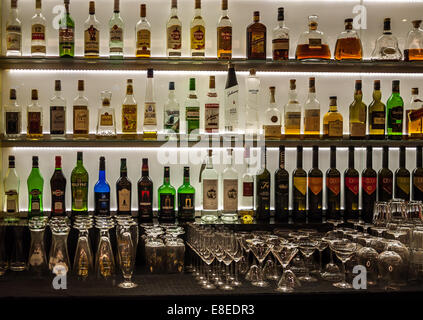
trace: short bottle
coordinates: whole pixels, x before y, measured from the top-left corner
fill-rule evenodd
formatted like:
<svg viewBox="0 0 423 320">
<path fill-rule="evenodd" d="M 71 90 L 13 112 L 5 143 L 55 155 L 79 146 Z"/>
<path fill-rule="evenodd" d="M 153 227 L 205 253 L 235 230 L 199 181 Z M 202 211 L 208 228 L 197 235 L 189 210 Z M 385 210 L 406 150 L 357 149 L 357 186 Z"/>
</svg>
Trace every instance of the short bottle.
<svg viewBox="0 0 423 320">
<path fill-rule="evenodd" d="M 127 162 L 127 158 L 121 158 L 120 171 L 120 176 L 116 183 L 116 190 L 117 210 L 117 214 L 120 215 L 131 216 L 132 191 L 132 184 L 128 177 Z"/>
<path fill-rule="evenodd" d="M 76 139 L 87 139 L 89 134 L 89 128 L 90 120 L 89 113 L 88 100 L 84 94 L 84 80 L 78 80 L 78 93 L 77 97 L 73 100 L 73 137 Z"/>
<path fill-rule="evenodd" d="M 164 107 L 164 132 L 170 135 L 170 139 L 172 136 L 172 134 L 178 134 L 180 131 L 180 104 L 176 98 L 175 91 L 175 82 L 169 82 L 169 88 L 168 99 Z"/>
<path fill-rule="evenodd" d="M 61 92 L 61 81 L 56 79 L 55 84 L 55 92 L 54 96 L 50 100 L 50 134 L 52 138 L 59 139 L 64 139 L 66 132 L 66 100 L 62 97 Z"/>
<path fill-rule="evenodd" d="M 195 11 L 194 16 L 190 24 L 190 41 L 191 45 L 190 46 L 191 56 L 195 58 L 196 57 L 205 57 L 206 38 L 206 34 L 205 23 L 201 14 L 201 0 L 195 0 Z"/>
<path fill-rule="evenodd" d="M 260 12 L 255 10 L 253 17 L 253 23 L 247 27 L 247 54 L 246 52 L 247 59 L 256 60 L 266 60 L 267 35 L 266 26 L 260 22 Z"/>
<path fill-rule="evenodd" d="M 43 216 L 43 194 L 44 180 L 39 168 L 38 156 L 32 156 L 32 169 L 30 174 L 27 180 L 28 194 L 29 197 L 28 202 L 28 217 L 30 218 L 36 216 Z"/>
<path fill-rule="evenodd" d="M 170 57 L 180 57 L 182 50 L 182 23 L 178 16 L 177 0 L 171 0 L 171 13 L 166 26 L 167 30 L 167 42 L 166 40 L 167 56 Z"/>
<path fill-rule="evenodd" d="M 379 61 L 400 61 L 402 58 L 402 54 L 399 48 L 397 38 L 392 34 L 391 29 L 391 18 L 385 18 L 384 23 L 383 34 L 376 40 L 374 49 L 371 56 L 372 60 Z"/>
<path fill-rule="evenodd" d="M 289 58 L 289 29 L 285 26 L 284 15 L 284 7 L 280 7 L 278 10 L 278 25 L 273 31 L 272 47 L 273 57 L 273 61 L 288 60 Z"/>
<path fill-rule="evenodd" d="M 146 17 L 146 4 L 141 4 L 140 9 L 140 19 L 136 26 L 136 52 L 135 54 L 137 58 L 149 58 L 151 55 L 151 26 L 149 22 Z"/>
<path fill-rule="evenodd" d="M 75 26 L 74 21 L 70 15 L 69 6 L 71 0 L 64 0 L 65 11 L 65 15 L 61 19 L 59 22 L 59 53 L 60 57 L 67 58 L 74 58 L 75 42 L 74 34 L 75 32 Z"/>
<path fill-rule="evenodd" d="M 99 109 L 98 114 L 98 120 L 96 134 L 99 137 L 116 137 L 116 121 L 114 108 L 112 107 L 111 102 L 112 93 L 109 91 L 102 91 L 101 96 L 102 105 Z"/>
<path fill-rule="evenodd" d="M 225 59 L 230 60 L 232 57 L 232 24 L 230 19 L 228 15 L 228 0 L 221 0 L 221 8 L 222 12 L 217 28 L 217 59 Z"/>
<path fill-rule="evenodd" d="M 209 81 L 209 91 L 207 94 L 206 101 L 204 107 L 204 129 L 206 133 L 219 133 L 219 114 L 220 104 L 217 93 L 216 88 L 215 80 L 215 76 L 210 76 Z"/>
<path fill-rule="evenodd" d="M 298 41 L 298 44 L 296 50 L 296 59 L 300 60 L 317 61 L 323 60 L 327 60 L 331 59 L 331 54 L 330 50 L 325 34 L 317 29 L 318 27 L 318 15 L 312 15 L 308 17 L 308 24 L 309 30 L 302 33 Z"/>
<path fill-rule="evenodd" d="M 281 115 L 279 110 L 276 105 L 275 96 L 275 87 L 269 87 L 270 95 L 270 100 L 268 108 L 266 110 L 264 120 L 263 128 L 265 136 L 265 139 L 281 139 Z"/>
<path fill-rule="evenodd" d="M 130 137 L 134 137 L 137 133 L 137 103 L 134 97 L 133 90 L 133 80 L 128 78 L 127 83 L 126 95 L 122 105 L 122 132 L 125 136 Z"/>
<path fill-rule="evenodd" d="M 195 219 L 195 189 L 190 183 L 190 172 L 189 167 L 184 167 L 183 184 L 179 187 L 177 192 L 178 200 L 178 219 L 182 221 L 191 221 Z"/>
<path fill-rule="evenodd" d="M 353 18 L 349 18 L 345 20 L 345 31 L 341 32 L 336 41 L 334 57 L 337 60 L 357 61 L 361 61 L 363 56 L 363 52 L 362 45 L 360 38 L 357 32 L 353 28 Z"/>
<path fill-rule="evenodd" d="M 138 182 L 137 186 L 138 196 L 138 218 L 141 220 L 139 221 L 148 222 L 152 221 L 153 217 L 153 182 L 149 176 L 149 167 L 147 158 L 142 158 L 142 175 Z"/>
<path fill-rule="evenodd" d="M 21 56 L 22 52 L 22 27 L 20 19 L 18 17 L 17 0 L 11 0 L 11 6 L 10 10 L 9 15 L 6 22 L 6 56 Z"/>
<path fill-rule="evenodd" d="M 309 90 L 308 97 L 304 105 L 304 121 L 303 125 L 304 131 L 304 138 L 318 138 L 320 135 L 320 103 L 316 97 L 315 80 L 314 76 L 309 79 Z"/>
<path fill-rule="evenodd" d="M 393 80 L 392 85 L 392 93 L 386 104 L 387 108 L 387 131 L 388 139 L 401 139 L 403 131 L 404 105 L 403 99 L 400 95 L 400 80 Z"/>
<path fill-rule="evenodd" d="M 46 35 L 46 28 L 47 22 L 41 11 L 41 0 L 36 0 L 35 4 L 36 10 L 36 14 L 32 17 L 31 22 L 31 56 L 42 57 L 46 55 L 47 42 Z"/>
<path fill-rule="evenodd" d="M 43 138 L 43 111 L 42 107 L 38 104 L 38 90 L 34 89 L 31 92 L 31 96 L 32 100 L 30 104 L 27 109 L 27 138 L 35 140 Z"/>
<path fill-rule="evenodd" d="M 72 171 L 71 176 L 71 187 L 72 211 L 72 215 L 88 215 L 88 193 L 89 179 L 89 175 L 87 171 L 83 165 L 83 152 L 77 152 L 77 162 L 75 167 Z"/>
<path fill-rule="evenodd" d="M 50 181 L 51 199 L 51 216 L 66 216 L 66 179 L 63 173 L 61 160 L 63 159 L 59 156 L 55 156 L 55 169 Z"/>
<path fill-rule="evenodd" d="M 89 5 L 89 15 L 88 19 L 84 22 L 84 54 L 85 58 L 98 58 L 100 54 L 100 25 L 99 21 L 95 18 L 95 2 L 90 0 Z"/>
<path fill-rule="evenodd" d="M 21 107 L 17 104 L 16 89 L 10 89 L 9 96 L 9 102 L 4 108 L 4 134 L 7 139 L 16 139 L 21 136 L 22 120 L 22 114 Z"/>
<path fill-rule="evenodd" d="M 114 7 L 113 14 L 109 22 L 109 52 L 110 58 L 115 59 L 123 59 L 124 37 L 124 31 L 125 29 L 123 20 L 120 14 L 119 0 L 114 0 Z"/>
<path fill-rule="evenodd" d="M 323 137 L 331 139 L 342 139 L 343 135 L 343 119 L 342 114 L 338 112 L 337 103 L 337 96 L 330 96 L 330 102 L 329 111 L 325 115 L 323 119 Z"/>
<path fill-rule="evenodd" d="M 163 184 L 159 187 L 158 192 L 158 206 L 159 210 L 158 213 L 158 217 L 159 221 L 164 221 L 171 222 L 175 220 L 176 216 L 176 192 L 175 188 L 171 185 L 170 180 L 170 169 L 167 165 L 164 169 L 164 177 Z"/>
<path fill-rule="evenodd" d="M 285 136 L 290 137 L 300 137 L 301 131 L 301 107 L 297 97 L 296 84 L 296 80 L 291 78 L 290 83 L 290 89 L 288 93 L 288 101 L 284 108 L 284 124 Z"/>
<path fill-rule="evenodd" d="M 423 30 L 421 27 L 422 20 L 412 20 L 413 29 L 408 33 L 404 51 L 404 61 L 419 61 L 423 60 Z"/>
<path fill-rule="evenodd" d="M 386 108 L 385 104 L 381 100 L 382 95 L 380 88 L 380 80 L 374 80 L 373 100 L 369 106 L 369 139 L 384 139 L 385 135 L 386 115 Z"/>
<path fill-rule="evenodd" d="M 94 187 L 95 213 L 96 216 L 110 216 L 110 186 L 106 179 L 106 172 L 105 157 L 101 156 L 99 162 L 99 178 L 97 182 Z"/>
<path fill-rule="evenodd" d="M 19 177 L 15 168 L 15 156 L 10 155 L 8 159 L 9 163 L 8 169 L 5 176 L 3 181 L 4 199 L 4 209 L 5 215 L 4 219 L 8 222 L 19 221 L 19 191 L 20 181 Z"/>
<path fill-rule="evenodd" d="M 356 80 L 355 85 L 354 100 L 351 104 L 349 108 L 349 130 L 351 139 L 364 139 L 366 136 L 367 108 L 362 99 L 363 94 L 362 91 L 362 80 Z"/>
</svg>

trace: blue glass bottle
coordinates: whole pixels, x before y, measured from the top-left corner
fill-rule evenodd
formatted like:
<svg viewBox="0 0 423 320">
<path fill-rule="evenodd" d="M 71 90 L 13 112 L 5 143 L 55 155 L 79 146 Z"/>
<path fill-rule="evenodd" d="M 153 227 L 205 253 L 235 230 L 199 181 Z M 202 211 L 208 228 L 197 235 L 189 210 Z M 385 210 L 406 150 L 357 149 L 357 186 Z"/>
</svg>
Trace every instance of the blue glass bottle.
<svg viewBox="0 0 423 320">
<path fill-rule="evenodd" d="M 94 189 L 95 197 L 95 215 L 110 215 L 110 186 L 106 180 L 105 167 L 105 158 L 100 156 L 99 175 L 99 179 L 95 185 Z"/>
</svg>

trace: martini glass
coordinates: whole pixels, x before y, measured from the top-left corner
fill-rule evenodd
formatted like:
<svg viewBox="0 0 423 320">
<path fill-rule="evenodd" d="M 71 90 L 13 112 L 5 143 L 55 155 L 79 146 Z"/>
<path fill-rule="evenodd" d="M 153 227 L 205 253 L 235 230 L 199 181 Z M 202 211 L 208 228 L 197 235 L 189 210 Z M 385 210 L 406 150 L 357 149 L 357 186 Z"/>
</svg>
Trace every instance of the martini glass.
<svg viewBox="0 0 423 320">
<path fill-rule="evenodd" d="M 299 280 L 303 282 L 315 282 L 318 280 L 310 275 L 310 271 L 308 266 L 312 264 L 311 259 L 311 257 L 316 249 L 318 245 L 318 241 L 314 240 L 311 238 L 302 238 L 298 240 L 297 240 L 296 244 L 298 245 L 299 249 L 306 259 L 307 260 L 306 265 L 306 274 L 300 277 Z"/>
<path fill-rule="evenodd" d="M 252 285 L 259 287 L 266 287 L 270 284 L 268 282 L 264 280 L 263 275 L 263 262 L 269 253 L 271 248 L 270 247 L 266 242 L 260 239 L 256 238 L 253 239 L 247 240 L 251 250 L 258 261 L 259 263 L 258 275 L 258 279 L 254 279 L 257 280 L 252 282 Z"/>
<path fill-rule="evenodd" d="M 288 266 L 294 257 L 298 252 L 298 246 L 291 244 L 280 244 L 282 245 L 272 247 L 272 252 L 273 254 L 282 266 L 283 270 L 283 273 L 278 283 L 278 287 L 277 287 L 276 291 L 286 293 L 294 291 L 294 288 L 300 286 L 300 284 L 295 275 L 292 271 L 288 269 Z"/>
<path fill-rule="evenodd" d="M 338 258 L 342 263 L 342 269 L 343 269 L 342 273 L 343 277 L 342 281 L 333 284 L 335 287 L 343 289 L 349 289 L 353 287 L 346 281 L 346 274 L 345 263 L 348 262 L 356 251 L 358 246 L 357 244 L 345 239 L 333 241 L 330 244 L 331 249 L 335 252 Z"/>
</svg>

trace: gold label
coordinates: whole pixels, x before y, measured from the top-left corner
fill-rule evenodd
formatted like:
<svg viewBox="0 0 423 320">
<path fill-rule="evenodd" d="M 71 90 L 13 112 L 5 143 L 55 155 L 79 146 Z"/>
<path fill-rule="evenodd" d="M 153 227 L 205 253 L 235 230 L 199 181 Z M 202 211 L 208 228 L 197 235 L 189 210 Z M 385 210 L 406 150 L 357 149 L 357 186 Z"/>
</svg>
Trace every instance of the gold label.
<svg viewBox="0 0 423 320">
<path fill-rule="evenodd" d="M 307 185 L 307 178 L 305 177 L 294 177 L 293 180 L 294 187 L 298 190 L 301 194 L 306 195 Z"/>
<path fill-rule="evenodd" d="M 147 102 L 145 103 L 144 118 L 144 125 L 155 125 L 157 124 L 156 117 L 156 104 L 153 102 Z"/>
<path fill-rule="evenodd" d="M 272 45 L 273 51 L 278 50 L 289 50 L 289 39 L 273 39 L 272 41 Z"/>
<path fill-rule="evenodd" d="M 203 182 L 203 209 L 208 210 L 217 210 L 218 208 L 218 180 L 212 179 L 204 179 Z"/>
<path fill-rule="evenodd" d="M 136 133 L 137 131 L 137 105 L 123 105 L 122 108 L 122 132 L 127 133 Z"/>
<path fill-rule="evenodd" d="M 237 211 L 238 209 L 238 180 L 236 179 L 225 179 L 223 183 L 224 193 L 224 202 L 223 206 L 225 211 Z"/>
<path fill-rule="evenodd" d="M 300 130 L 301 120 L 301 112 L 287 112 L 285 115 L 285 129 L 288 130 Z"/>
<path fill-rule="evenodd" d="M 328 136 L 331 137 L 342 137 L 343 135 L 343 122 L 339 120 L 334 120 L 336 121 L 329 121 L 327 127 L 328 125 Z"/>
<path fill-rule="evenodd" d="M 100 126 L 112 126 L 113 124 L 113 115 L 106 112 L 106 113 L 101 114 L 100 119 Z"/>
<path fill-rule="evenodd" d="M 398 177 L 397 180 L 397 184 L 400 189 L 406 194 L 410 194 L 410 178 L 408 177 Z"/>
<path fill-rule="evenodd" d="M 310 131 L 319 132 L 320 130 L 320 110 L 318 109 L 312 109 L 308 110 L 305 110 L 304 126 L 304 130 L 305 132 Z"/>
<path fill-rule="evenodd" d="M 218 42 L 218 47 L 217 45 L 218 50 L 231 51 L 232 49 L 232 27 L 227 26 L 229 27 L 221 27 L 217 29 L 218 37 L 217 36 Z"/>
<path fill-rule="evenodd" d="M 99 54 L 99 49 L 100 33 L 98 29 L 94 28 L 94 26 L 90 26 L 87 30 L 85 30 L 84 36 L 85 50 L 85 54 Z"/>
<path fill-rule="evenodd" d="M 312 49 L 320 49 L 322 46 L 321 39 L 316 39 L 310 38 L 309 41 L 309 48 Z"/>
<path fill-rule="evenodd" d="M 205 131 L 208 132 L 217 131 L 219 128 L 219 104 L 214 103 L 208 104 L 206 102 L 205 107 Z"/>
<path fill-rule="evenodd" d="M 366 127 L 365 123 L 355 122 L 350 122 L 350 134 L 351 136 L 360 137 L 364 137 L 366 134 Z"/>
<path fill-rule="evenodd" d="M 88 132 L 89 130 L 89 115 L 88 111 L 87 106 L 74 106 L 73 109 L 73 121 L 74 119 L 73 127 L 74 131 L 84 131 Z"/>
<path fill-rule="evenodd" d="M 251 53 L 256 54 L 260 54 L 265 52 L 265 38 L 266 36 L 264 32 L 253 32 L 251 36 Z"/>
<path fill-rule="evenodd" d="M 118 207 L 118 211 L 130 211 L 131 207 L 130 200 L 130 191 L 127 189 L 122 189 L 118 191 L 119 200 Z"/>
<path fill-rule="evenodd" d="M 204 26 L 198 25 L 191 28 L 191 49 L 194 50 L 204 50 L 205 48 L 205 30 Z"/>
<path fill-rule="evenodd" d="M 281 136 L 281 125 L 264 125 L 263 127 L 265 134 L 265 138 L 280 138 Z"/>
<path fill-rule="evenodd" d="M 322 191 L 323 185 L 323 178 L 321 177 L 309 177 L 308 180 L 308 185 L 310 190 L 313 194 L 317 195 Z"/>
<path fill-rule="evenodd" d="M 180 26 L 178 25 L 171 25 L 167 30 L 167 48 L 169 49 L 176 50 L 180 50 L 182 46 L 182 30 Z"/>
<path fill-rule="evenodd" d="M 151 32 L 148 30 L 144 29 L 137 31 L 137 50 L 136 55 L 150 55 L 151 41 Z"/>
</svg>

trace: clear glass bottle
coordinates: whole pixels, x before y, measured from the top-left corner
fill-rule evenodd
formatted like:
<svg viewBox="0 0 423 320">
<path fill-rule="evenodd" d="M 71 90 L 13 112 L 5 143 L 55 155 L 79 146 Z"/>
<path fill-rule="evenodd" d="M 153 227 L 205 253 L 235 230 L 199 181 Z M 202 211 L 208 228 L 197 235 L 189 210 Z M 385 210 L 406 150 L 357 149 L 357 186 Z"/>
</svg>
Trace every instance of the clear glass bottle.
<svg viewBox="0 0 423 320">
<path fill-rule="evenodd" d="M 116 137 L 116 124 L 115 113 L 114 109 L 111 105 L 111 101 L 112 93 L 109 91 L 103 91 L 101 94 L 102 106 L 98 112 L 98 122 L 97 126 L 96 135 L 100 137 Z"/>
<path fill-rule="evenodd" d="M 185 105 L 186 133 L 192 135 L 191 139 L 196 139 L 196 137 L 199 133 L 200 121 L 200 103 L 196 91 L 196 83 L 195 78 L 190 78 L 189 87 L 189 94 L 186 100 Z"/>
<path fill-rule="evenodd" d="M 251 169 L 250 164 L 250 148 L 246 147 L 244 151 L 244 161 L 246 164 L 246 168 L 244 173 L 241 179 L 241 188 L 242 195 L 241 195 L 239 215 L 243 223 L 252 223 L 254 218 L 254 176 Z"/>
<path fill-rule="evenodd" d="M 119 59 L 123 58 L 124 38 L 124 22 L 120 14 L 119 0 L 114 0 L 114 11 L 112 16 L 109 22 L 109 52 L 110 58 L 114 58 Z"/>
<path fill-rule="evenodd" d="M 95 18 L 95 2 L 90 0 L 89 5 L 89 15 L 88 19 L 84 22 L 84 54 L 85 58 L 98 58 L 100 54 L 100 25 L 99 21 Z"/>
<path fill-rule="evenodd" d="M 337 96 L 330 96 L 330 102 L 329 111 L 324 115 L 323 122 L 323 137 L 330 139 L 343 139 L 343 119 L 342 114 L 338 112 L 337 103 Z"/>
<path fill-rule="evenodd" d="M 43 138 L 43 111 L 42 107 L 38 104 L 38 90 L 34 89 L 31 92 L 32 101 L 31 102 L 27 109 L 27 138 L 35 140 Z"/>
<path fill-rule="evenodd" d="M 175 93 L 175 82 L 169 82 L 169 88 L 168 99 L 164 107 L 164 132 L 168 134 L 172 134 L 174 133 L 178 134 L 180 129 L 180 107 L 179 103 L 176 98 Z"/>
<path fill-rule="evenodd" d="M 4 202 L 5 221 L 19 221 L 19 189 L 20 181 L 19 177 L 15 168 L 15 156 L 11 155 L 8 157 L 9 162 L 9 166 L 3 181 L 4 193 Z"/>
<path fill-rule="evenodd" d="M 372 60 L 389 61 L 400 61 L 402 58 L 402 54 L 399 48 L 397 38 L 392 34 L 391 29 L 391 18 L 384 18 L 384 30 L 382 35 L 377 39 L 375 43 L 375 47 L 372 53 Z"/>
<path fill-rule="evenodd" d="M 218 198 L 219 194 L 219 187 L 218 183 L 219 179 L 219 176 L 216 170 L 213 166 L 213 158 L 212 150 L 209 150 L 207 159 L 206 166 L 201 175 L 202 193 L 202 205 L 201 220 L 208 223 L 215 222 L 218 218 L 219 202 Z"/>
<path fill-rule="evenodd" d="M 275 96 L 275 87 L 269 87 L 270 95 L 270 101 L 268 107 L 265 112 L 265 116 L 264 121 L 263 128 L 265 136 L 265 139 L 281 139 L 281 115 L 279 110 L 276 105 Z"/>
<path fill-rule="evenodd" d="M 126 95 L 123 102 L 121 115 L 122 119 L 122 133 L 129 137 L 134 137 L 137 133 L 137 103 L 134 97 L 133 92 L 133 80 L 128 78 L 127 82 L 127 86 Z"/>
<path fill-rule="evenodd" d="M 84 80 L 78 80 L 78 96 L 74 99 L 73 106 L 73 137 L 76 139 L 87 139 L 89 132 L 89 115 L 88 100 L 86 96 L 85 98 L 84 91 Z"/>
<path fill-rule="evenodd" d="M 31 55 L 34 56 L 41 56 L 41 57 L 46 55 L 46 50 L 47 46 L 46 41 L 46 27 L 47 23 L 45 18 L 41 12 L 41 0 L 36 0 L 36 14 L 32 17 L 31 22 Z"/>
<path fill-rule="evenodd" d="M 56 79 L 55 84 L 55 94 L 50 100 L 50 134 L 52 138 L 59 139 L 64 139 L 66 132 L 66 100 L 62 97 L 61 92 L 61 81 Z"/>
<path fill-rule="evenodd" d="M 334 57 L 337 60 L 356 60 L 361 61 L 363 54 L 362 44 L 359 36 L 357 32 L 353 28 L 353 18 L 345 19 L 345 31 L 341 32 L 336 41 Z"/>
<path fill-rule="evenodd" d="M 167 32 L 167 41 L 166 45 L 167 51 L 167 57 L 180 57 L 182 50 L 182 23 L 178 16 L 177 0 L 171 0 L 171 13 L 166 26 Z"/>
<path fill-rule="evenodd" d="M 354 100 L 351 104 L 349 108 L 349 130 L 351 139 L 365 139 L 366 135 L 367 111 L 367 106 L 362 100 L 363 93 L 362 92 L 362 80 L 356 80 L 355 85 Z"/>
<path fill-rule="evenodd" d="M 205 22 L 201 15 L 201 0 L 195 0 L 195 11 L 194 16 L 191 22 L 190 27 L 191 57 L 205 57 Z"/>
<path fill-rule="evenodd" d="M 21 136 L 22 120 L 22 114 L 21 107 L 17 104 L 16 97 L 16 89 L 10 89 L 9 99 L 9 103 L 4 107 L 4 115 L 3 119 L 4 123 L 3 127 L 4 129 L 4 134 L 7 139 L 16 139 Z"/>
<path fill-rule="evenodd" d="M 285 135 L 291 137 L 299 137 L 301 132 L 301 109 L 300 104 L 297 98 L 296 83 L 296 79 L 290 79 L 290 89 L 288 93 L 288 102 L 284 108 L 284 123 Z"/>
<path fill-rule="evenodd" d="M 223 207 L 221 218 L 223 222 L 234 222 L 238 220 L 238 189 L 239 177 L 237 172 L 234 166 L 234 161 L 233 148 L 228 150 L 229 161 L 222 173 L 221 179 L 221 189 L 223 193 L 222 195 Z"/>
<path fill-rule="evenodd" d="M 304 105 L 304 138 L 315 138 L 320 136 L 320 103 L 316 97 L 315 80 L 314 76 L 309 79 L 309 90 L 308 97 Z"/>
<path fill-rule="evenodd" d="M 207 95 L 204 107 L 204 129 L 206 133 L 219 133 L 219 110 L 220 106 L 218 97 L 215 85 L 215 76 L 210 76 L 209 81 L 209 91 Z"/>
<path fill-rule="evenodd" d="M 239 87 L 234 66 L 231 62 L 228 66 L 228 74 L 225 88 L 224 93 L 224 100 L 225 112 L 224 116 L 225 124 L 225 132 L 235 132 L 239 130 Z"/>
<path fill-rule="evenodd" d="M 6 56 L 21 56 L 22 52 L 22 37 L 21 22 L 18 17 L 17 0 L 11 0 L 11 7 L 6 23 L 6 51 L 7 49 Z"/>
<path fill-rule="evenodd" d="M 284 7 L 279 7 L 278 10 L 278 25 L 273 31 L 272 48 L 273 56 L 273 60 L 277 61 L 282 60 L 289 60 L 289 29 L 285 26 L 284 15 Z"/>
<path fill-rule="evenodd" d="M 246 131 L 252 133 L 257 133 L 259 126 L 259 116 L 258 112 L 260 85 L 260 78 L 257 77 L 255 69 L 249 69 L 249 75 L 246 79 L 247 100 L 246 109 L 246 115 L 245 119 L 246 123 Z"/>
<path fill-rule="evenodd" d="M 230 60 L 232 57 L 232 23 L 228 15 L 228 0 L 222 0 L 221 4 L 221 8 L 222 12 L 217 28 L 217 59 L 226 59 Z"/>
<path fill-rule="evenodd" d="M 408 107 L 405 111 L 405 130 L 404 134 L 410 138 L 421 138 L 423 135 L 422 121 L 423 115 L 423 101 L 419 97 L 419 88 L 411 88 L 411 98 Z"/>
<path fill-rule="evenodd" d="M 136 26 L 135 35 L 136 33 L 136 52 L 135 54 L 137 58 L 149 58 L 151 55 L 151 26 L 146 17 L 146 4 L 141 4 L 140 9 L 140 19 Z"/>
<path fill-rule="evenodd" d="M 157 120 L 156 105 L 154 93 L 154 78 L 153 69 L 147 69 L 147 77 L 145 98 L 144 109 L 143 134 L 143 140 L 157 140 Z"/>
<path fill-rule="evenodd" d="M 419 61 L 423 60 L 423 30 L 421 27 L 422 20 L 412 20 L 413 29 L 408 33 L 404 53 L 404 61 Z"/>
</svg>

